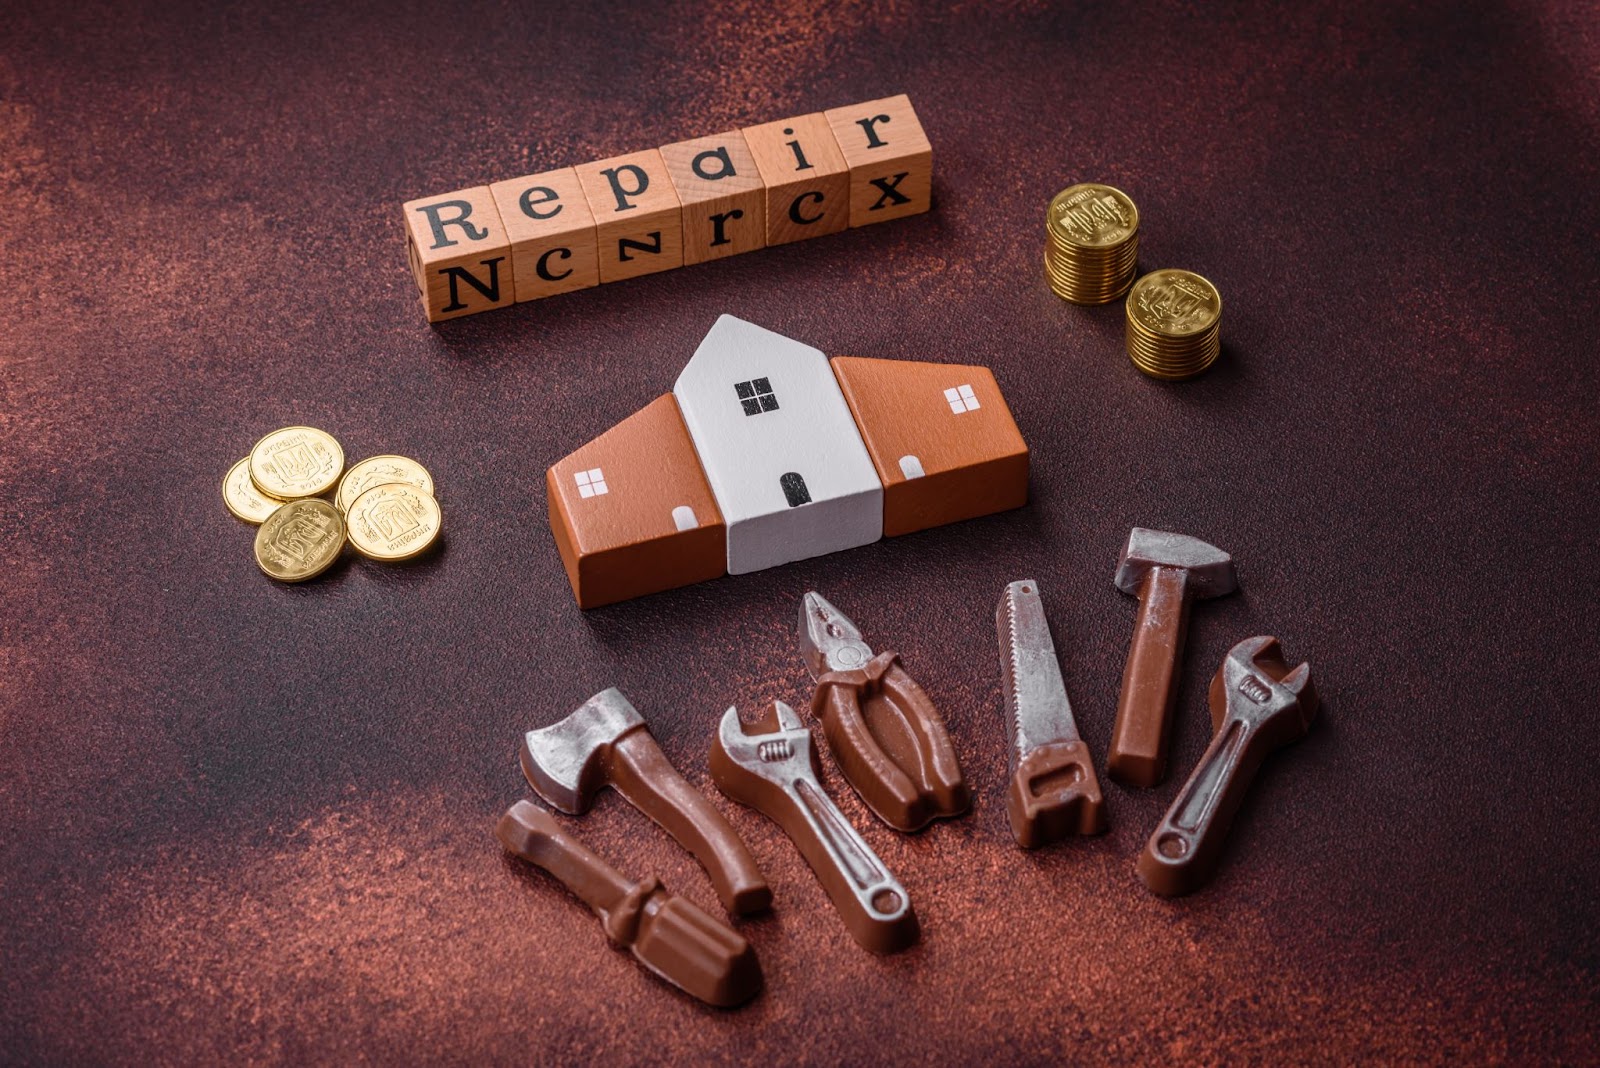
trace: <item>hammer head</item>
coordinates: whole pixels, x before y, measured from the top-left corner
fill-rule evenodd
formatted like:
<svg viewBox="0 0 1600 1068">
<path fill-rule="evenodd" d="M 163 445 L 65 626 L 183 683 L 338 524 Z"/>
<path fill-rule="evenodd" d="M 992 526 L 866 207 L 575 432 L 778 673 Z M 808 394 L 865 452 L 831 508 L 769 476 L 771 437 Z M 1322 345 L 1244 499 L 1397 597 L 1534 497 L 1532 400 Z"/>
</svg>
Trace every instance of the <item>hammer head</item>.
<svg viewBox="0 0 1600 1068">
<path fill-rule="evenodd" d="M 1116 588 L 1129 595 L 1138 596 L 1147 573 L 1157 566 L 1187 571 L 1187 589 L 1191 597 L 1206 598 L 1227 594 L 1236 589 L 1237 581 L 1231 556 L 1211 545 L 1190 536 L 1134 527 L 1120 559 L 1115 579 Z"/>
<path fill-rule="evenodd" d="M 560 722 L 525 734 L 519 758 L 527 780 L 541 797 L 565 814 L 580 814 L 588 810 L 597 791 L 606 784 L 604 758 L 610 747 L 630 731 L 644 726 L 644 720 L 620 691 L 612 687 L 591 698 Z"/>
</svg>

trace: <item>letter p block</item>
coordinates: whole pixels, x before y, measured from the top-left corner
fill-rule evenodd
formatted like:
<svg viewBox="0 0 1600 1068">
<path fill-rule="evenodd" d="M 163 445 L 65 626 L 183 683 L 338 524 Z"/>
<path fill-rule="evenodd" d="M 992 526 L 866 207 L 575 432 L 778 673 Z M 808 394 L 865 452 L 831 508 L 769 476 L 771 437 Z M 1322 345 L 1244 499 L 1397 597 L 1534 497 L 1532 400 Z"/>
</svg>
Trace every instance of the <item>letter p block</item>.
<svg viewBox="0 0 1600 1068">
<path fill-rule="evenodd" d="M 512 304 L 515 298 L 510 245 L 488 185 L 412 201 L 403 204 L 409 263 L 429 322 L 453 318 Z"/>
</svg>

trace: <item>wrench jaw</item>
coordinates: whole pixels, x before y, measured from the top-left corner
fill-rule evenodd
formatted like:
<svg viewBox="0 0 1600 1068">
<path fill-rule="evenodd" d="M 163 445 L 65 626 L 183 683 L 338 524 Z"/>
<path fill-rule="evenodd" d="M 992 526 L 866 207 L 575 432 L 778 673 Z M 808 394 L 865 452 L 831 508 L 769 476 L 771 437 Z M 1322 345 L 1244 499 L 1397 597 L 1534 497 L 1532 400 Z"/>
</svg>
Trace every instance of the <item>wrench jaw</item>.
<svg viewBox="0 0 1600 1068">
<path fill-rule="evenodd" d="M 1241 720 L 1267 732 L 1271 746 L 1275 748 L 1301 737 L 1307 732 L 1318 711 L 1319 699 L 1312 679 L 1310 665 L 1304 662 L 1291 669 L 1284 657 L 1277 638 L 1259 635 L 1240 642 L 1231 650 L 1211 682 L 1208 697 L 1214 731 L 1220 731 L 1229 718 Z"/>
<path fill-rule="evenodd" d="M 710 758 L 711 772 L 719 790 L 737 802 L 763 811 L 775 792 L 781 795 L 794 780 L 817 775 L 818 762 L 812 744 L 810 731 L 802 726 L 797 714 L 784 702 L 776 702 L 760 711 L 748 734 L 735 706 L 729 706 L 721 720 Z"/>
</svg>

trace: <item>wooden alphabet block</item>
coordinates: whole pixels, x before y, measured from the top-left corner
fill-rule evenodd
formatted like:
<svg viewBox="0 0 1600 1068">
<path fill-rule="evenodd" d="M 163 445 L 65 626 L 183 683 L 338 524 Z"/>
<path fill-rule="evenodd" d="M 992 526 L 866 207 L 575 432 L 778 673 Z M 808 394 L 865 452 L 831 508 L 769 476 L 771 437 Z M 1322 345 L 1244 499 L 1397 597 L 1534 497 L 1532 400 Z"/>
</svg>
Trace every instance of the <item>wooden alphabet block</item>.
<svg viewBox="0 0 1600 1068">
<path fill-rule="evenodd" d="M 489 187 L 509 240 L 517 303 L 599 285 L 595 220 L 574 168 L 563 169 L 496 183 Z"/>
<path fill-rule="evenodd" d="M 758 249 L 766 244 L 765 207 L 765 186 L 745 140 L 739 130 L 667 145 L 659 150 L 682 205 L 683 255 L 685 266 Z"/>
<path fill-rule="evenodd" d="M 511 304 L 516 299 L 509 241 L 488 185 L 404 203 L 408 260 L 429 322 L 453 318 Z"/>
<path fill-rule="evenodd" d="M 597 243 L 600 282 L 607 283 L 683 266 L 681 206 L 659 151 L 652 149 L 578 166 L 576 170 L 597 224 Z"/>
<path fill-rule="evenodd" d="M 883 487 L 883 527 L 885 536 L 899 535 L 1025 505 L 1028 494 L 1029 452 L 991 372 L 983 367 L 836 356 L 831 363 Z"/>
<path fill-rule="evenodd" d="M 727 527 L 727 571 L 740 574 L 870 543 L 882 536 L 883 488 L 825 355 L 819 350 L 724 314 L 705 338 L 677 380 L 673 392 Z"/>
<path fill-rule="evenodd" d="M 930 143 L 906 95 L 901 95 L 828 111 L 824 114 L 849 169 L 850 227 L 855 227 L 929 211 L 931 204 L 932 153 Z"/>
<path fill-rule="evenodd" d="M 766 188 L 767 245 L 775 245 L 838 232 L 849 226 L 849 169 L 823 113 L 816 113 L 746 128 L 742 131 Z"/>
<path fill-rule="evenodd" d="M 547 473 L 548 519 L 576 598 L 581 608 L 591 608 L 722 576 L 726 569 L 726 533 L 723 520 L 672 394 L 661 397 L 551 467 Z"/>
</svg>

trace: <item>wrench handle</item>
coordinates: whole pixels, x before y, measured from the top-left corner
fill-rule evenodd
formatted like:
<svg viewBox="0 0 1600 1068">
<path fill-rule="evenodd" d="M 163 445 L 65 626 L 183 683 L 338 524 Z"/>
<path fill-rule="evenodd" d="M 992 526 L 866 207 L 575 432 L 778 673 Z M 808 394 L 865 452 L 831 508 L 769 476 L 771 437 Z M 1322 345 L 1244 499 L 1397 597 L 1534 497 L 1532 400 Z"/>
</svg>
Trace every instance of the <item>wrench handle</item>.
<svg viewBox="0 0 1600 1068">
<path fill-rule="evenodd" d="M 1168 727 L 1178 687 L 1178 673 L 1187 625 L 1189 606 L 1186 569 L 1158 566 L 1150 568 L 1141 587 L 1140 605 L 1124 675 L 1108 757 L 1108 771 L 1112 778 L 1127 785 L 1150 787 L 1162 782 L 1166 774 Z"/>
<path fill-rule="evenodd" d="M 1210 878 L 1222 849 L 1229 826 L 1270 747 L 1258 723 L 1230 716 L 1213 736 L 1207 750 L 1149 840 L 1138 862 L 1139 875 L 1149 889 L 1162 896 L 1178 896 L 1195 891 Z"/>
</svg>

